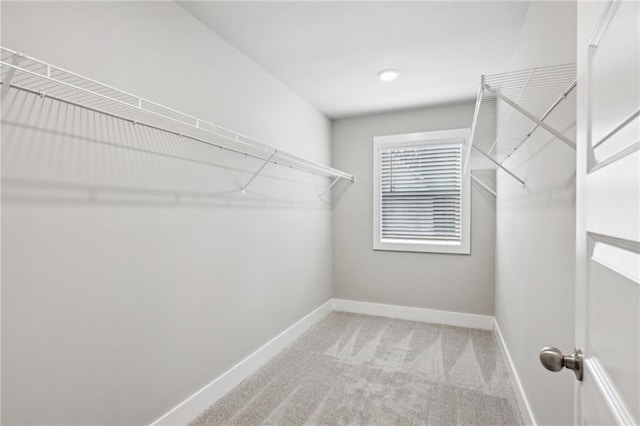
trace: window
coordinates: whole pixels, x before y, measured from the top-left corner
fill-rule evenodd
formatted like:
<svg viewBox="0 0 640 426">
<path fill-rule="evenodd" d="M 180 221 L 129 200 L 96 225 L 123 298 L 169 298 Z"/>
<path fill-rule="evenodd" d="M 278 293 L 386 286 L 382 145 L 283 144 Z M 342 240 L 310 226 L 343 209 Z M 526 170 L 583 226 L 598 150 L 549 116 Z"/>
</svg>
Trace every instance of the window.
<svg viewBox="0 0 640 426">
<path fill-rule="evenodd" d="M 469 129 L 452 130 L 374 137 L 373 174 L 374 210 L 373 231 L 374 237 L 373 248 L 379 250 L 389 250 L 465 254 L 470 254 L 470 204 L 469 196 L 470 184 L 468 176 L 462 176 L 463 152 L 470 133 Z"/>
</svg>

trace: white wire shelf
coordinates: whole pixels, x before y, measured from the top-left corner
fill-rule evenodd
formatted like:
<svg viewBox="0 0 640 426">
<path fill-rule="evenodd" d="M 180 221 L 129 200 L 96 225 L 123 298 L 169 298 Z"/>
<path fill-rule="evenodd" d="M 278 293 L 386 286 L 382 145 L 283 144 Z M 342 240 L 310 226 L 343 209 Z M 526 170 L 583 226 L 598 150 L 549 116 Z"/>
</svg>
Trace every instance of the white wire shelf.
<svg viewBox="0 0 640 426">
<path fill-rule="evenodd" d="M 576 96 L 576 64 L 553 65 L 491 75 L 482 76 L 475 109 L 470 140 L 466 153 L 465 172 L 473 169 L 500 168 L 524 186 L 525 182 L 503 164 L 510 157 L 540 128 L 575 150 L 575 143 L 566 133 L 575 124 Z M 489 140 L 484 135 L 495 133 L 495 139 Z"/>
<path fill-rule="evenodd" d="M 16 89 L 76 106 L 138 125 L 156 129 L 233 152 L 265 161 L 262 165 L 242 188 L 243 192 L 265 167 L 269 163 L 291 168 L 333 180 L 323 195 L 341 179 L 351 183 L 355 181 L 355 176 L 328 166 L 276 148 L 239 133 L 208 122 L 80 75 L 4 47 L 0 47 L 1 88 L 0 96 L 3 100 L 10 88 Z"/>
</svg>

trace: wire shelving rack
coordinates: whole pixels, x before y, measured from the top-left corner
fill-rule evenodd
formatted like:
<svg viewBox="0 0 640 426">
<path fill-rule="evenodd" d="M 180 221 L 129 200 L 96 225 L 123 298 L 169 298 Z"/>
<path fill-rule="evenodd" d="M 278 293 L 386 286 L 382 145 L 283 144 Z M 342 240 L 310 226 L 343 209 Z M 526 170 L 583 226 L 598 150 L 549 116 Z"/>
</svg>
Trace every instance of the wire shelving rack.
<svg viewBox="0 0 640 426">
<path fill-rule="evenodd" d="M 12 88 L 45 97 L 129 122 L 133 124 L 147 127 L 264 161 L 261 166 L 241 188 L 243 193 L 269 163 L 283 166 L 331 179 L 330 183 L 321 196 L 328 192 L 338 181 L 343 180 L 353 184 L 355 176 L 300 156 L 261 142 L 242 134 L 181 112 L 45 62 L 4 47 L 0 47 L 0 98 L 4 99 L 11 87 Z"/>
<path fill-rule="evenodd" d="M 525 187 L 525 182 L 503 164 L 540 128 L 575 150 L 575 142 L 566 135 L 567 128 L 575 124 L 576 95 L 576 64 L 566 64 L 533 68 L 491 75 L 482 75 L 475 109 L 470 140 L 467 148 L 464 169 L 467 174 L 473 169 L 484 168 L 499 168 Z M 481 146 L 477 143 L 478 135 L 485 134 L 487 126 L 495 126 L 496 137 L 489 145 Z"/>
</svg>

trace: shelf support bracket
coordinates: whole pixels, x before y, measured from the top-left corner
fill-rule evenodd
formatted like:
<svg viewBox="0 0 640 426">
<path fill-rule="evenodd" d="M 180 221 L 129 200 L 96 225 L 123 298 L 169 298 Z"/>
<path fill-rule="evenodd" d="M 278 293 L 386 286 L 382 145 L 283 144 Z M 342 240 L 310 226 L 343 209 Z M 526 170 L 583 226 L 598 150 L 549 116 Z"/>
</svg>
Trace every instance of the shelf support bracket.
<svg viewBox="0 0 640 426">
<path fill-rule="evenodd" d="M 503 132 L 506 128 L 510 118 L 515 110 L 512 108 L 507 115 L 503 123 L 492 144 L 487 153 L 491 155 L 497 144 Z M 514 102 L 518 103 L 524 94 L 538 68 L 534 66 L 529 74 L 526 81 L 521 89 L 517 98 Z M 486 85 L 484 78 L 482 81 L 483 87 L 485 83 Z"/>
<path fill-rule="evenodd" d="M 252 182 L 271 161 L 277 153 L 279 151 L 276 149 L 271 155 L 271 156 L 267 158 L 261 166 L 253 175 L 241 189 L 241 191 L 244 195 L 245 191 Z"/>
<path fill-rule="evenodd" d="M 575 88 L 577 84 L 577 80 L 574 80 L 569 86 L 551 106 L 543 115 L 540 119 L 541 122 L 546 119 L 555 109 Z M 539 126 L 539 124 L 535 124 L 527 133 L 523 138 L 509 154 L 500 162 L 503 163 L 529 139 Z"/>
<path fill-rule="evenodd" d="M 491 194 L 495 197 L 497 197 L 497 195 L 495 191 L 470 172 L 468 175 L 471 179 Z"/>
<path fill-rule="evenodd" d="M 16 70 L 16 68 L 12 67 L 8 70 L 5 79 L 2 83 L 2 88 L 0 91 L 0 100 L 4 100 L 11 86 L 11 80 L 12 80 Z M 18 67 L 19 63 L 25 56 L 19 53 L 15 53 L 12 58 L 12 65 Z"/>
<path fill-rule="evenodd" d="M 341 178 L 340 176 L 339 176 L 335 178 L 331 183 L 319 196 L 319 198 L 321 198 L 330 191 L 333 187 Z"/>
<path fill-rule="evenodd" d="M 523 187 L 525 186 L 525 182 L 510 171 L 501 164 L 494 159 L 489 155 L 473 144 L 472 147 L 485 157 L 495 165 L 504 171 L 520 183 Z"/>
<path fill-rule="evenodd" d="M 535 123 L 542 127 L 550 133 L 574 149 L 576 148 L 575 143 L 552 127 L 545 123 L 541 120 L 536 117 L 528 111 L 504 95 L 498 90 L 495 89 L 488 84 L 485 83 L 484 88 L 519 112 L 526 117 Z"/>
</svg>

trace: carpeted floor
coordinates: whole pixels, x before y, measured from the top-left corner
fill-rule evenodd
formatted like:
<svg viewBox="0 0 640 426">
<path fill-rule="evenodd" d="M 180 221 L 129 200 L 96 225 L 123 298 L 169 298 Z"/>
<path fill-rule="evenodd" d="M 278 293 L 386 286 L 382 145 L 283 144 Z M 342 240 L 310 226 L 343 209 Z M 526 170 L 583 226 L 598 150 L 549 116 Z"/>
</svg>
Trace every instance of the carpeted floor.
<svg viewBox="0 0 640 426">
<path fill-rule="evenodd" d="M 193 422 L 192 426 L 213 425 L 516 425 L 521 425 L 522 421 L 502 358 L 492 333 L 487 331 L 336 312 L 330 315 L 259 370 L 214 404 Z"/>
</svg>

